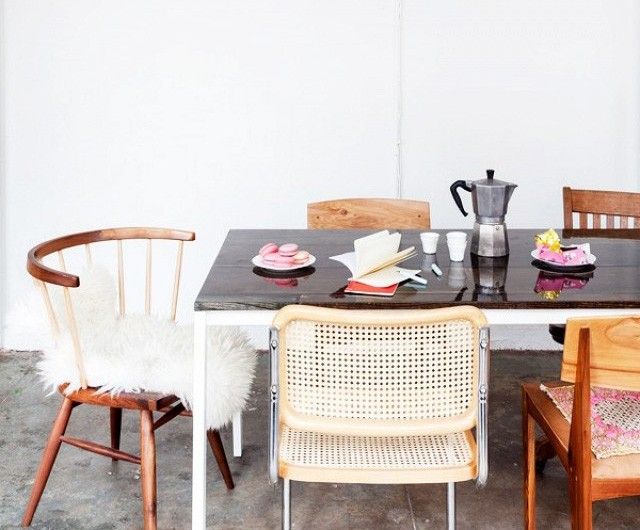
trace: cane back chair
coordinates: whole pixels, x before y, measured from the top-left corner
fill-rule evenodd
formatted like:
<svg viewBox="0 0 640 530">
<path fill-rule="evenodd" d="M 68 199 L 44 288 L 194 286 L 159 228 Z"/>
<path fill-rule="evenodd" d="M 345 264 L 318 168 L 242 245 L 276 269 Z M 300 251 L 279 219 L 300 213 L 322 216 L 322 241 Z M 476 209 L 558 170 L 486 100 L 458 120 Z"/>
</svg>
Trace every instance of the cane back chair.
<svg viewBox="0 0 640 530">
<path fill-rule="evenodd" d="M 524 528 L 531 530 L 535 529 L 536 465 L 535 423 L 542 429 L 551 448 L 544 457 L 558 456 L 568 475 L 571 510 L 571 527 L 575 530 L 588 530 L 592 528 L 592 502 L 599 500 L 640 495 L 640 453 L 596 459 L 592 453 L 590 385 L 614 389 L 640 391 L 640 317 L 575 318 L 568 320 L 560 379 L 566 383 L 574 383 L 574 394 L 570 421 L 569 422 L 537 383 L 525 383 L 522 387 L 523 444 L 524 454 Z"/>
<path fill-rule="evenodd" d="M 157 525 L 155 430 L 179 415 L 191 415 L 176 396 L 162 393 L 146 392 L 133 393 L 125 392 L 115 395 L 108 393 L 96 393 L 96 389 L 89 386 L 83 361 L 82 342 L 70 290 L 80 286 L 80 278 L 66 271 L 65 250 L 84 246 L 87 264 L 92 263 L 92 247 L 112 242 L 117 251 L 118 314 L 125 316 L 125 274 L 123 244 L 125 240 L 146 240 L 144 306 L 145 314 L 151 315 L 152 271 L 153 242 L 160 240 L 176 241 L 177 250 L 170 301 L 169 314 L 171 320 L 175 321 L 181 273 L 184 242 L 196 239 L 194 232 L 157 228 L 113 228 L 74 234 L 50 240 L 36 246 L 28 252 L 27 269 L 41 291 L 53 334 L 57 340 L 65 332 L 71 336 L 75 361 L 81 388 L 71 393 L 65 392 L 68 384 L 62 384 L 59 388 L 63 401 L 50 433 L 22 521 L 22 526 L 30 526 L 62 443 L 108 457 L 115 461 L 122 460 L 140 465 L 144 523 L 144 529 L 155 529 Z M 111 447 L 104 446 L 87 440 L 64 436 L 73 409 L 82 403 L 110 408 Z M 120 451 L 122 410 L 137 410 L 140 414 L 140 456 Z M 207 437 L 227 487 L 231 490 L 234 486 L 218 430 L 208 430 Z M 65 306 L 57 314 L 52 289 L 61 288 Z M 57 254 L 59 271 L 44 264 L 43 259 L 52 254 Z M 164 413 L 154 422 L 153 412 Z"/>
<path fill-rule="evenodd" d="M 307 205 L 307 225 L 309 229 L 343 229 L 347 228 L 362 229 L 384 229 L 388 228 L 405 229 L 423 229 L 428 230 L 430 226 L 430 212 L 429 203 L 424 201 L 375 198 L 351 198 L 311 203 Z"/>
<path fill-rule="evenodd" d="M 455 528 L 455 482 L 474 479 L 483 486 L 488 474 L 488 435 L 487 431 L 489 331 L 485 317 L 479 309 L 467 306 L 431 310 L 365 311 L 332 309 L 307 306 L 287 306 L 276 314 L 270 336 L 271 374 L 270 401 L 270 478 L 273 484 L 283 478 L 282 528 L 289 529 L 291 524 L 290 481 L 357 483 L 448 483 L 448 528 Z"/>
</svg>

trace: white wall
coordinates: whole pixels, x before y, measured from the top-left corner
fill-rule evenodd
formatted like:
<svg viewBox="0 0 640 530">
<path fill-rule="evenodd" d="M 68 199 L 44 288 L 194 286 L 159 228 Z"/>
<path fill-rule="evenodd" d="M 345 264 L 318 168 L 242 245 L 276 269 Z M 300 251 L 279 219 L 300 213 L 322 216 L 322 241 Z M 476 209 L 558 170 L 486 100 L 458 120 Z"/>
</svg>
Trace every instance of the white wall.
<svg viewBox="0 0 640 530">
<path fill-rule="evenodd" d="M 228 228 L 234 227 L 304 227 L 306 202 L 339 196 L 394 196 L 396 189 L 396 115 L 399 65 L 403 91 L 402 163 L 404 196 L 431 200 L 433 226 L 470 226 L 471 219 L 463 219 L 450 200 L 447 187 L 455 178 L 479 178 L 486 167 L 496 167 L 497 176 L 518 182 L 509 217 L 511 227 L 560 225 L 561 217 L 560 189 L 563 184 L 633 190 L 639 188 L 640 4 L 632 0 L 612 2 L 585 0 L 528 2 L 403 0 L 402 64 L 398 64 L 397 3 L 390 0 L 264 0 L 229 2 L 189 1 L 5 0 L 2 4 L 2 134 L 4 238 L 0 308 L 12 306 L 29 283 L 23 268 L 28 247 L 53 235 L 109 225 L 164 225 L 195 229 L 199 240 L 187 250 L 182 316 L 189 319 L 191 303 Z"/>
<path fill-rule="evenodd" d="M 496 168 L 496 176 L 519 183 L 510 206 L 509 225 L 513 227 L 542 227 L 562 225 L 561 186 L 566 185 L 590 188 L 638 189 L 640 146 L 640 3 L 632 1 L 579 0 L 522 2 L 494 1 L 465 1 L 431 2 L 404 0 L 404 165 L 406 173 L 405 194 L 412 196 L 426 196 L 432 200 L 434 222 L 441 227 L 459 223 L 471 227 L 473 219 L 463 221 L 444 185 L 456 178 L 480 178 L 484 168 Z"/>
</svg>

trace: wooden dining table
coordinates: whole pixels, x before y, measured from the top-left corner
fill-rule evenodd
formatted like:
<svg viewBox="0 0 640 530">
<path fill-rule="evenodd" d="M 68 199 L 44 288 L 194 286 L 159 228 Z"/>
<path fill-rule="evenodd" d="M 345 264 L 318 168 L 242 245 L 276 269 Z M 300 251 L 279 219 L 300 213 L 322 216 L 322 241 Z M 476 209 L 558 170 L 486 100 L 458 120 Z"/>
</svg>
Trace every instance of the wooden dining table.
<svg viewBox="0 0 640 530">
<path fill-rule="evenodd" d="M 441 234 L 436 255 L 423 255 L 418 230 L 400 230 L 402 236 L 401 249 L 414 245 L 419 253 L 402 264 L 407 269 L 421 269 L 421 276 L 429 281 L 426 286 L 410 281 L 403 283 L 392 297 L 345 294 L 344 289 L 351 273 L 343 265 L 328 258 L 353 250 L 353 239 L 369 234 L 371 230 L 240 229 L 229 231 L 194 303 L 194 370 L 192 527 L 199 529 L 205 528 L 206 500 L 206 481 L 205 396 L 207 391 L 206 368 L 206 329 L 208 325 L 229 326 L 269 326 L 277 310 L 289 304 L 304 304 L 349 309 L 393 309 L 430 308 L 469 304 L 483 309 L 490 324 L 545 324 L 561 322 L 572 316 L 592 316 L 616 314 L 640 314 L 640 229 L 610 229 L 566 230 L 559 232 L 564 245 L 590 243 L 591 251 L 597 258 L 595 271 L 580 275 L 559 274 L 540 270 L 532 265 L 535 234 L 545 229 L 509 229 L 510 254 L 499 259 L 469 255 L 468 248 L 464 262 L 450 262 L 443 230 L 434 230 Z M 279 244 L 294 242 L 317 258 L 312 266 L 287 273 L 267 271 L 253 265 L 252 259 L 264 244 L 272 241 Z M 233 423 L 234 455 L 241 455 L 241 418 L 236 416 Z M 436 263 L 444 274 L 438 277 L 432 272 L 431 263 Z"/>
</svg>

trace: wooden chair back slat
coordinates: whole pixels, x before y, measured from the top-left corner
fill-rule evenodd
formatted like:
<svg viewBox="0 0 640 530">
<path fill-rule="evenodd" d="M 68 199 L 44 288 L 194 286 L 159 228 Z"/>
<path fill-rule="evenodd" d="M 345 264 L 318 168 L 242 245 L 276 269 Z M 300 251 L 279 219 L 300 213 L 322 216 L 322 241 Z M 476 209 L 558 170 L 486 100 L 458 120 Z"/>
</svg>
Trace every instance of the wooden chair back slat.
<svg viewBox="0 0 640 530">
<path fill-rule="evenodd" d="M 85 255 L 87 267 L 88 266 L 92 265 L 93 262 L 91 248 L 89 243 L 85 244 Z"/>
<path fill-rule="evenodd" d="M 580 213 L 579 216 L 580 227 L 587 228 L 588 226 L 588 217 L 587 213 Z"/>
<path fill-rule="evenodd" d="M 79 375 L 80 381 L 82 388 L 87 388 L 87 379 L 81 347 L 79 333 L 69 289 L 68 287 L 63 287 L 66 314 L 67 318 L 67 322 L 72 339 L 74 352 L 74 356 Z"/>
<path fill-rule="evenodd" d="M 66 273 L 67 271 L 66 265 L 63 252 L 61 250 L 57 252 L 57 253 L 59 265 L 61 270 Z"/>
<path fill-rule="evenodd" d="M 563 187 L 563 207 L 564 229 L 573 228 L 573 213 L 572 198 L 571 189 L 568 187 Z M 582 226 L 582 219 L 580 223 Z"/>
<path fill-rule="evenodd" d="M 588 318 L 578 318 L 568 319 L 565 338 L 561 374 L 561 380 L 569 382 L 575 382 L 579 357 L 580 329 L 588 327 L 590 331 L 591 383 L 596 386 L 618 389 L 640 391 L 640 316 L 635 316 Z"/>
<path fill-rule="evenodd" d="M 60 327 L 52 304 L 51 299 L 48 288 L 46 283 L 40 280 L 34 280 L 38 286 L 41 292 L 47 313 L 51 329 L 53 335 L 56 339 L 59 335 L 60 331 Z"/>
<path fill-rule="evenodd" d="M 122 240 L 117 240 L 117 265 L 118 287 L 118 291 L 119 313 L 121 317 L 124 316 L 126 310 L 125 299 L 124 274 L 124 266 L 123 247 Z"/>
<path fill-rule="evenodd" d="M 607 215 L 606 217 L 605 215 L 606 221 L 606 228 L 611 229 L 613 229 L 615 226 L 615 216 L 611 215 Z"/>
<path fill-rule="evenodd" d="M 178 248 L 176 260 L 176 264 L 174 276 L 173 292 L 172 293 L 170 313 L 171 320 L 175 321 L 176 315 L 178 294 L 179 290 L 181 274 L 182 262 L 184 244 L 183 240 L 178 243 Z"/>
<path fill-rule="evenodd" d="M 146 253 L 146 261 L 145 284 L 145 314 L 149 315 L 151 311 L 151 292 L 152 270 L 152 240 L 148 238 L 147 242 Z"/>
<path fill-rule="evenodd" d="M 36 246 L 28 253 L 27 270 L 33 276 L 41 291 L 53 334 L 57 337 L 61 331 L 61 321 L 56 314 L 48 288 L 48 284 L 62 287 L 64 300 L 65 323 L 72 340 L 75 362 L 82 388 L 87 388 L 87 380 L 83 357 L 80 337 L 70 289 L 80 285 L 79 277 L 68 273 L 63 250 L 84 244 L 87 263 L 91 264 L 93 260 L 90 245 L 95 242 L 116 240 L 117 244 L 118 303 L 120 316 L 125 315 L 125 294 L 123 240 L 130 239 L 146 240 L 145 295 L 145 314 L 151 314 L 152 262 L 152 239 L 175 240 L 178 244 L 178 251 L 170 310 L 171 319 L 175 320 L 180 279 L 184 241 L 195 240 L 195 233 L 186 231 L 152 228 L 121 228 L 79 233 L 51 240 Z M 55 270 L 43 264 L 41 259 L 53 253 L 57 254 L 60 270 Z"/>
<path fill-rule="evenodd" d="M 307 205 L 307 226 L 311 229 L 341 229 L 345 228 L 366 229 L 384 229 L 388 228 L 407 229 L 430 229 L 430 214 L 429 203 L 425 201 L 386 199 L 373 199 L 355 198 L 353 199 L 343 199 L 312 203 Z"/>
<path fill-rule="evenodd" d="M 628 217 L 636 218 L 634 228 L 640 228 L 640 193 L 596 190 L 582 190 L 563 187 L 564 229 L 578 228 L 583 229 L 589 228 L 588 223 L 588 214 L 593 215 L 593 228 L 601 228 L 601 215 L 605 215 L 607 228 L 615 228 L 615 215 L 620 217 L 620 228 L 628 228 Z M 578 213 L 579 226 L 574 227 L 573 218 L 574 213 Z"/>
</svg>

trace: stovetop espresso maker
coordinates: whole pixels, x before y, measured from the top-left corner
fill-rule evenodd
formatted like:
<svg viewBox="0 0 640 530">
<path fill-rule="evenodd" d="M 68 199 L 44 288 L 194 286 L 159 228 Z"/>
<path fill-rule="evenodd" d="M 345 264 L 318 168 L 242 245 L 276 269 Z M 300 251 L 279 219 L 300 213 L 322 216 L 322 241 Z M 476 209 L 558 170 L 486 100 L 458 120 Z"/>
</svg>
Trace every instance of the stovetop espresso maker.
<svg viewBox="0 0 640 530">
<path fill-rule="evenodd" d="M 481 256 L 494 257 L 509 255 L 509 249 L 505 217 L 507 212 L 508 204 L 513 192 L 517 185 L 512 183 L 502 181 L 494 178 L 494 170 L 488 169 L 486 179 L 471 181 L 457 180 L 450 186 L 450 190 L 456 204 L 464 216 L 468 215 L 463 206 L 458 190 L 459 187 L 471 193 L 474 212 L 476 216 L 470 249 L 471 253 Z"/>
</svg>

